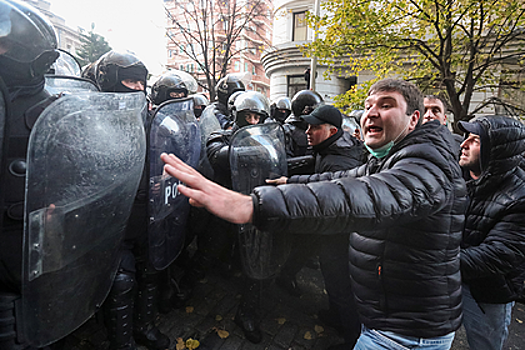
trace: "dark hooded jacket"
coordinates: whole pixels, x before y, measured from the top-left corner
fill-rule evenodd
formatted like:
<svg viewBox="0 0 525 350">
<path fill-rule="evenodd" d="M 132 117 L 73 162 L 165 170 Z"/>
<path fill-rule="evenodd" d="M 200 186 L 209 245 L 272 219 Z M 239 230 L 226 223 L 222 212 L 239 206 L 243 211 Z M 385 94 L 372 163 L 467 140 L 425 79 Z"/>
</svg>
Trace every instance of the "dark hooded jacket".
<svg viewBox="0 0 525 350">
<path fill-rule="evenodd" d="M 381 159 L 371 158 L 368 163 L 353 170 L 313 175 L 309 180 L 321 182 L 256 188 L 252 195 L 254 210 L 253 222 L 259 229 L 277 232 L 328 234 L 350 232 L 349 260 L 352 284 L 362 323 L 369 328 L 424 338 L 444 335 L 456 330 L 461 323 L 460 243 L 466 205 L 466 188 L 453 150 L 454 138 L 444 126 L 430 122 L 418 127 L 392 148 L 388 155 Z"/>
<path fill-rule="evenodd" d="M 461 253 L 461 271 L 464 282 L 469 285 L 472 294 L 476 301 L 490 303 L 505 303 L 518 299 L 523 290 L 525 277 L 525 174 L 522 155 L 525 151 L 525 126 L 518 121 L 507 117 L 483 117 L 476 120 L 482 127 L 484 132 L 480 135 L 481 143 L 480 157 L 481 161 L 481 176 L 476 180 L 467 181 L 470 203 L 466 214 Z"/>
</svg>

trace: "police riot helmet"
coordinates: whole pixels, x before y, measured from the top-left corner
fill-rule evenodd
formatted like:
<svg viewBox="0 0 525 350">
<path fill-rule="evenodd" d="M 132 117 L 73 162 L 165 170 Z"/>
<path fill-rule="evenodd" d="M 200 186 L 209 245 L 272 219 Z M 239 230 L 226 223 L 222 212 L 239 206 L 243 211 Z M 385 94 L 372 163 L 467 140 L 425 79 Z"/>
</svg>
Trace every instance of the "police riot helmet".
<svg viewBox="0 0 525 350">
<path fill-rule="evenodd" d="M 216 86 L 215 90 L 218 97 L 219 102 L 225 105 L 227 104 L 229 98 L 234 92 L 239 91 L 244 91 L 246 90 L 244 82 L 242 80 L 242 76 L 238 74 L 227 74 L 224 78 L 220 79 Z"/>
<path fill-rule="evenodd" d="M 96 85 L 96 71 L 97 65 L 98 61 L 90 63 L 82 68 L 82 70 L 81 77 L 89 80 L 95 83 Z"/>
<path fill-rule="evenodd" d="M 249 125 L 245 118 L 247 113 L 251 112 L 260 115 L 259 124 L 263 123 L 265 119 L 269 116 L 270 112 L 270 105 L 269 101 L 265 96 L 258 92 L 253 91 L 249 91 L 239 95 L 236 99 L 234 105 L 234 112 L 235 122 L 239 127 L 243 127 Z"/>
<path fill-rule="evenodd" d="M 228 111 L 230 115 L 233 115 L 233 111 L 235 110 L 235 102 L 238 97 L 242 94 L 246 92 L 247 91 L 235 91 L 228 99 Z"/>
<path fill-rule="evenodd" d="M 289 98 L 285 96 L 281 96 L 274 100 L 270 107 L 271 109 L 271 117 L 277 121 L 283 124 L 286 119 L 291 113 L 291 102 Z"/>
<path fill-rule="evenodd" d="M 190 96 L 193 98 L 194 104 L 194 113 L 196 118 L 200 118 L 201 115 L 205 108 L 209 105 L 209 101 L 207 97 L 201 94 L 195 94 Z"/>
<path fill-rule="evenodd" d="M 144 93 L 145 91 L 148 71 L 144 64 L 134 55 L 127 52 L 125 53 L 112 50 L 102 56 L 97 63 L 95 73 L 96 81 L 102 91 L 107 92 L 132 92 L 137 91 L 127 87 L 122 84 L 122 80 L 131 79 L 137 81 L 142 81 L 144 84 Z"/>
<path fill-rule="evenodd" d="M 154 84 L 150 96 L 153 103 L 159 105 L 168 100 L 183 98 L 188 97 L 188 95 L 197 91 L 197 82 L 191 75 L 183 71 L 177 70 L 172 70 L 162 75 Z M 171 93 L 180 93 L 184 96 L 178 97 L 170 96 Z"/>
<path fill-rule="evenodd" d="M 317 92 L 310 90 L 301 90 L 294 95 L 291 101 L 291 105 L 294 116 L 297 117 L 308 114 L 315 109 L 315 107 L 323 102 L 323 98 Z"/>
<path fill-rule="evenodd" d="M 57 40 L 53 27 L 39 11 L 27 4 L 13 0 L 0 0 L 0 74 L 8 85 L 22 85 L 36 81 L 42 82 L 45 74 L 59 55 L 57 48 Z"/>
</svg>

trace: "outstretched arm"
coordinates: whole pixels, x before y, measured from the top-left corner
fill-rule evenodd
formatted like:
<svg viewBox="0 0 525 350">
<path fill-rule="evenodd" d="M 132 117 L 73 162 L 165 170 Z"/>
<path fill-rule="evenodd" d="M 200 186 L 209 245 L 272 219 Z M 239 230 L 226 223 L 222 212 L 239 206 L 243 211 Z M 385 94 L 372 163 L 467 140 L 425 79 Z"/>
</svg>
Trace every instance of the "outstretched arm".
<svg viewBox="0 0 525 350">
<path fill-rule="evenodd" d="M 199 207 L 203 207 L 213 214 L 223 219 L 236 224 L 252 223 L 253 211 L 253 203 L 251 197 L 227 189 L 207 179 L 194 169 L 173 155 L 163 153 L 160 158 L 166 163 L 165 171 L 178 179 L 186 185 L 178 185 L 178 191 L 190 199 L 190 204 Z"/>
</svg>

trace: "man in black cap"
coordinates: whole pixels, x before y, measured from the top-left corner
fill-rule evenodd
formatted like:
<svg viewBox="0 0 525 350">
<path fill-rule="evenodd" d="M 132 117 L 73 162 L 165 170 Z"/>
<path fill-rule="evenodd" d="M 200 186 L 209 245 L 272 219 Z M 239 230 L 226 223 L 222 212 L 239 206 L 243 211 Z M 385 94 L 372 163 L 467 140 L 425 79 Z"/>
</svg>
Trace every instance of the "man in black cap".
<svg viewBox="0 0 525 350">
<path fill-rule="evenodd" d="M 463 282 L 463 304 L 464 316 L 463 320 L 470 349 L 502 349 L 508 333 L 512 309 L 515 300 L 522 299 L 525 279 L 525 219 L 523 215 L 525 208 L 525 172 L 521 166 L 523 154 L 525 150 L 525 126 L 517 120 L 507 117 L 480 117 L 468 122 L 459 121 L 459 127 L 469 135 L 461 145 L 462 151 L 459 163 L 468 173 L 470 180 L 466 182 L 471 205 L 467 209 L 461 247 L 461 271 Z"/>
<path fill-rule="evenodd" d="M 286 286 L 285 281 L 289 279 L 288 285 L 296 285 L 295 275 L 302 267 L 309 254 L 314 255 L 314 249 L 319 256 L 319 260 L 325 283 L 326 290 L 329 296 L 329 311 L 321 310 L 318 315 L 322 321 L 340 330 L 345 338 L 345 344 L 336 348 L 347 349 L 352 349 L 360 333 L 360 325 L 353 296 L 349 291 L 351 290 L 348 262 L 348 255 L 349 233 L 321 236 L 316 235 L 312 240 L 305 240 L 304 235 L 298 236 L 299 240 L 294 254 L 283 270 L 282 275 L 278 277 L 277 283 Z M 362 142 L 342 129 L 342 115 L 338 109 L 330 105 L 320 105 L 311 114 L 302 116 L 308 124 L 306 132 L 309 147 L 313 148 L 315 159 L 315 173 L 332 172 L 351 169 L 361 165 L 366 161 L 365 150 Z M 287 183 L 300 183 L 309 175 L 299 175 L 288 178 Z"/>
</svg>

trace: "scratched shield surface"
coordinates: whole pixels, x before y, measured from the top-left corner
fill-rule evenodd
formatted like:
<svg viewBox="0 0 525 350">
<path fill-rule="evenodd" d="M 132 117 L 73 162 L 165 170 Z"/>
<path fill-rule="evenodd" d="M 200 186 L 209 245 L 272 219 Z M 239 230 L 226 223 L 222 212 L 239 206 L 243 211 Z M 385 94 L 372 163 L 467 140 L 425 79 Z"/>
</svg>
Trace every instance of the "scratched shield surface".
<svg viewBox="0 0 525 350">
<path fill-rule="evenodd" d="M 44 110 L 33 127 L 28 144 L 26 183 L 22 300 L 23 333 L 32 346 L 40 348 L 62 338 L 80 326 L 97 311 L 108 294 L 119 264 L 118 253 L 143 170 L 146 153 L 146 137 L 141 113 L 146 106 L 144 93 L 125 94 L 92 92 L 63 95 Z"/>
<path fill-rule="evenodd" d="M 274 179 L 287 175 L 287 166 L 284 142 L 284 133 L 282 127 L 275 123 L 270 123 L 244 127 L 235 133 L 231 140 L 230 151 L 230 163 L 233 189 L 244 194 L 248 194 L 257 186 L 265 185 L 265 179 Z M 238 225 L 238 238 L 241 261 L 244 270 L 249 277 L 262 280 L 276 276 L 285 262 L 289 254 L 291 241 L 289 235 L 257 230 L 252 224 Z"/>
<path fill-rule="evenodd" d="M 180 194 L 177 189 L 179 180 L 169 175 L 164 172 L 164 164 L 159 157 L 163 153 L 170 153 L 174 154 L 186 163 L 193 167 L 198 167 L 201 144 L 200 129 L 193 111 L 193 98 L 169 101 L 159 106 L 151 121 L 149 135 L 149 148 L 148 152 L 149 162 L 149 224 L 148 228 L 149 238 L 150 260 L 156 269 L 161 270 L 167 267 L 180 253 L 184 244 L 188 217 L 190 209 L 188 199 Z"/>
</svg>

